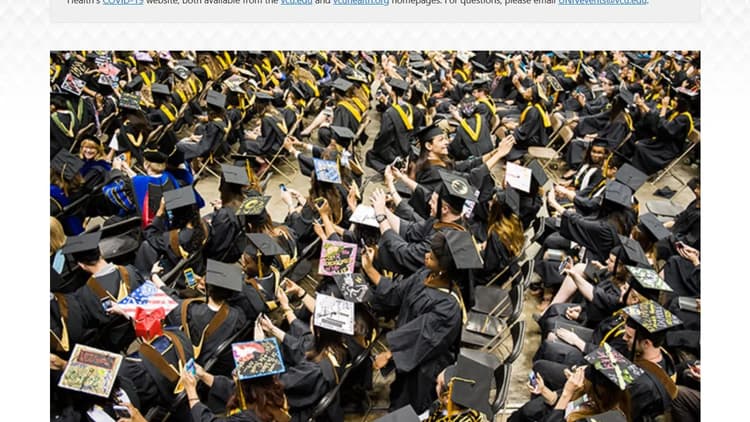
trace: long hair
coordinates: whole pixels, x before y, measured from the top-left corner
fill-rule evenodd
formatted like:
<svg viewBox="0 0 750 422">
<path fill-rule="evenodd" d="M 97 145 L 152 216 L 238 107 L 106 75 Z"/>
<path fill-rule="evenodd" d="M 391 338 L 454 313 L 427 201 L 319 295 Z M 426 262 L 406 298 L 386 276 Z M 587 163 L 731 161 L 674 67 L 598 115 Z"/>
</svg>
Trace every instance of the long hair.
<svg viewBox="0 0 750 422">
<path fill-rule="evenodd" d="M 64 179 L 61 174 L 54 170 L 55 169 L 50 168 L 50 184 L 55 185 L 61 188 L 66 196 L 66 197 L 70 198 L 73 194 L 78 192 L 84 185 L 84 179 L 80 174 L 76 174 L 71 181 Z"/>
<path fill-rule="evenodd" d="M 584 408 L 571 413 L 565 420 L 571 422 L 580 420 L 590 416 L 606 412 L 615 409 L 622 411 L 628 422 L 632 421 L 630 413 L 630 398 L 628 393 L 619 389 L 608 380 L 604 379 L 595 369 L 589 367 L 586 372 L 586 378 L 584 382 L 583 392 L 588 395 L 589 399 L 590 407 Z"/>
<path fill-rule="evenodd" d="M 311 184 L 309 191 L 309 201 L 313 201 L 317 198 L 321 197 L 326 199 L 332 212 L 333 222 L 336 224 L 340 223 L 343 217 L 343 202 L 338 189 L 334 184 L 319 182 L 315 174 L 313 173 L 310 178 Z M 313 210 L 314 208 L 314 203 L 309 204 Z"/>
<path fill-rule="evenodd" d="M 66 236 L 63 228 L 61 223 L 56 218 L 51 216 L 50 219 L 50 255 L 54 254 L 61 248 L 62 248 L 66 241 Z"/>
<path fill-rule="evenodd" d="M 512 213 L 505 205 L 495 199 L 490 206 L 488 220 L 488 238 L 490 233 L 496 233 L 505 247 L 512 256 L 519 256 L 525 240 L 522 224 L 518 216 Z"/>
<path fill-rule="evenodd" d="M 312 348 L 306 352 L 305 356 L 307 360 L 318 363 L 325 358 L 326 352 L 331 352 L 337 361 L 342 364 L 346 361 L 347 351 L 344 342 L 344 338 L 342 334 L 335 331 L 316 326 L 314 330 L 314 343 Z"/>
<path fill-rule="evenodd" d="M 244 402 L 245 409 L 252 410 L 259 419 L 263 422 L 274 422 L 279 411 L 286 408 L 286 400 L 284 392 L 284 388 L 276 376 L 266 376 L 257 378 L 250 380 L 239 381 L 236 385 L 235 392 L 230 398 L 227 404 L 227 412 L 231 411 L 235 409 L 241 409 L 243 405 L 242 401 L 239 397 L 244 397 Z"/>
</svg>

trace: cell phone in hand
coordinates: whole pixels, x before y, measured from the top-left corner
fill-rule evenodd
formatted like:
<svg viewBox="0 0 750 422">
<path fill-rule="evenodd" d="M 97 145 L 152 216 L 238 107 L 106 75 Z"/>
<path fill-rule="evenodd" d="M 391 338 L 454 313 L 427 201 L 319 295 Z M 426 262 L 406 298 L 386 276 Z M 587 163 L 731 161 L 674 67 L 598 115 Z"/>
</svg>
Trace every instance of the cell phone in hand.
<svg viewBox="0 0 750 422">
<path fill-rule="evenodd" d="M 128 161 L 127 160 L 127 157 L 125 153 L 123 153 L 118 156 L 118 159 L 124 162 Z"/>
<path fill-rule="evenodd" d="M 196 376 L 196 369 L 195 362 L 193 358 L 191 358 L 186 362 L 185 367 L 186 371 L 191 374 L 191 375 Z"/>
<path fill-rule="evenodd" d="M 319 197 L 314 200 L 315 205 L 319 208 L 323 206 L 324 205 L 326 201 L 325 198 Z"/>
<path fill-rule="evenodd" d="M 117 405 L 113 405 L 113 410 L 115 414 L 116 418 L 120 419 L 121 418 L 130 418 L 132 417 L 129 410 L 126 406 Z"/>
<path fill-rule="evenodd" d="M 680 241 L 676 241 L 674 245 L 675 247 L 678 251 L 684 249 L 684 243 Z"/>
<path fill-rule="evenodd" d="M 187 286 L 191 288 L 195 288 L 197 281 L 196 281 L 194 272 L 192 268 L 188 268 L 184 270 L 184 274 L 186 283 Z"/>
<path fill-rule="evenodd" d="M 569 263 L 572 263 L 572 259 L 569 255 L 561 261 L 559 266 L 558 269 L 559 274 L 563 274 Z"/>
<path fill-rule="evenodd" d="M 101 303 L 104 311 L 106 312 L 110 309 L 112 308 L 113 304 L 112 300 L 108 298 L 104 298 L 106 299 L 102 299 Z"/>
<path fill-rule="evenodd" d="M 530 385 L 534 388 L 536 388 L 538 385 L 535 372 L 533 370 L 529 372 L 528 376 Z"/>
<path fill-rule="evenodd" d="M 282 192 L 286 192 L 287 190 L 286 186 L 284 185 L 286 184 L 280 184 L 279 187 Z"/>
</svg>

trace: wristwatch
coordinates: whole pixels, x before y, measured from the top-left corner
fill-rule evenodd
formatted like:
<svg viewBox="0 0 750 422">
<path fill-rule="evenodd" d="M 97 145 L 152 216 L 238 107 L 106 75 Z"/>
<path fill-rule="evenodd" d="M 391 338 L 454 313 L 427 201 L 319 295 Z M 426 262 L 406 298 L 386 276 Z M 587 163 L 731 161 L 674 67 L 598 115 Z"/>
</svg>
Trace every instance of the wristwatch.
<svg viewBox="0 0 750 422">
<path fill-rule="evenodd" d="M 377 223 L 381 223 L 387 219 L 387 216 L 384 214 L 379 214 L 375 216 Z"/>
</svg>

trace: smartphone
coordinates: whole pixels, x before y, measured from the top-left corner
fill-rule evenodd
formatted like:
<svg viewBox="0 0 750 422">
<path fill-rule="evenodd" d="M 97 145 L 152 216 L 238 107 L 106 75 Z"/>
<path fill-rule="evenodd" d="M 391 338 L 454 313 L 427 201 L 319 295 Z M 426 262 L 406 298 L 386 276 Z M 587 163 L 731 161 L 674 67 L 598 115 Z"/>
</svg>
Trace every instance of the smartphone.
<svg viewBox="0 0 750 422">
<path fill-rule="evenodd" d="M 196 371 L 195 362 L 193 358 L 191 358 L 186 362 L 185 367 L 186 371 L 191 374 L 191 375 L 196 376 Z"/>
<path fill-rule="evenodd" d="M 279 187 L 282 192 L 286 192 L 287 190 L 286 185 L 282 183 L 283 184 L 279 184 Z"/>
<path fill-rule="evenodd" d="M 324 205 L 326 201 L 325 198 L 319 197 L 314 200 L 315 205 L 319 208 L 323 206 Z"/>
<path fill-rule="evenodd" d="M 538 384 L 537 383 L 535 372 L 532 370 L 531 370 L 528 375 L 529 381 L 532 387 L 536 388 Z"/>
<path fill-rule="evenodd" d="M 568 264 L 568 263 L 572 263 L 572 258 L 569 256 L 567 256 L 561 261 L 559 266 L 558 269 L 559 274 L 561 274 L 562 275 Z"/>
<path fill-rule="evenodd" d="M 113 408 L 116 418 L 120 419 L 121 418 L 131 418 L 131 415 L 128 408 L 124 406 L 118 405 L 113 405 Z"/>
<path fill-rule="evenodd" d="M 684 243 L 680 241 L 676 241 L 674 245 L 677 250 L 682 250 L 684 247 Z"/>
<path fill-rule="evenodd" d="M 197 283 L 195 277 L 195 275 L 192 268 L 188 268 L 184 270 L 184 272 L 185 280 L 188 287 L 192 288 L 196 288 L 195 287 Z"/>
<path fill-rule="evenodd" d="M 106 299 L 102 299 L 101 303 L 104 311 L 107 312 L 113 305 L 112 300 L 108 298 L 104 298 Z"/>
<path fill-rule="evenodd" d="M 124 162 L 128 161 L 127 160 L 127 157 L 125 153 L 123 153 L 118 156 L 118 159 Z"/>
</svg>

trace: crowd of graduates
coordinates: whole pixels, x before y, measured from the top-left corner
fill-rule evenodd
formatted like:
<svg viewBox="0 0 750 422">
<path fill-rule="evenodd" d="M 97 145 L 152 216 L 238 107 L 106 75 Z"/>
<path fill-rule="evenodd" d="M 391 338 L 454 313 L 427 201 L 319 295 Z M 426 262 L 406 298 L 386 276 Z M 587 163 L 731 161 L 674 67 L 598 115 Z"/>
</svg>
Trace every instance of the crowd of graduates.
<svg viewBox="0 0 750 422">
<path fill-rule="evenodd" d="M 684 152 L 700 127 L 700 56 L 698 52 L 490 51 L 53 51 L 50 55 L 50 387 L 52 420 L 343 421 L 345 413 L 368 413 L 374 383 L 389 383 L 389 420 L 492 421 L 500 409 L 488 405 L 494 372 L 505 358 L 475 359 L 476 336 L 489 342 L 498 334 L 466 323 L 474 316 L 499 321 L 503 332 L 516 322 L 480 306 L 479 290 L 510 301 L 508 291 L 520 285 L 525 295 L 539 297 L 537 321 L 543 337 L 529 379 L 530 400 L 508 418 L 515 421 L 650 420 L 667 415 L 676 421 L 700 420 L 700 179 L 686 183 L 695 199 L 675 216 L 653 215 L 635 195 Z M 110 397 L 98 397 L 57 385 L 77 344 L 123 355 Z M 232 344 L 275 338 L 283 371 L 246 375 L 236 364 Z M 124 310 L 122 304 L 145 284 L 152 285 L 178 304 L 151 326 Z M 275 222 L 266 208 L 272 197 L 280 198 L 289 211 Z M 268 181 L 291 182 L 298 173 L 310 179 L 304 190 Z M 214 179 L 219 192 L 197 191 L 198 179 Z M 351 314 L 330 309 L 328 296 L 343 310 L 354 301 Z M 560 148 L 552 160 L 542 159 L 549 148 Z M 530 262 L 535 274 L 522 274 Z"/>
</svg>

